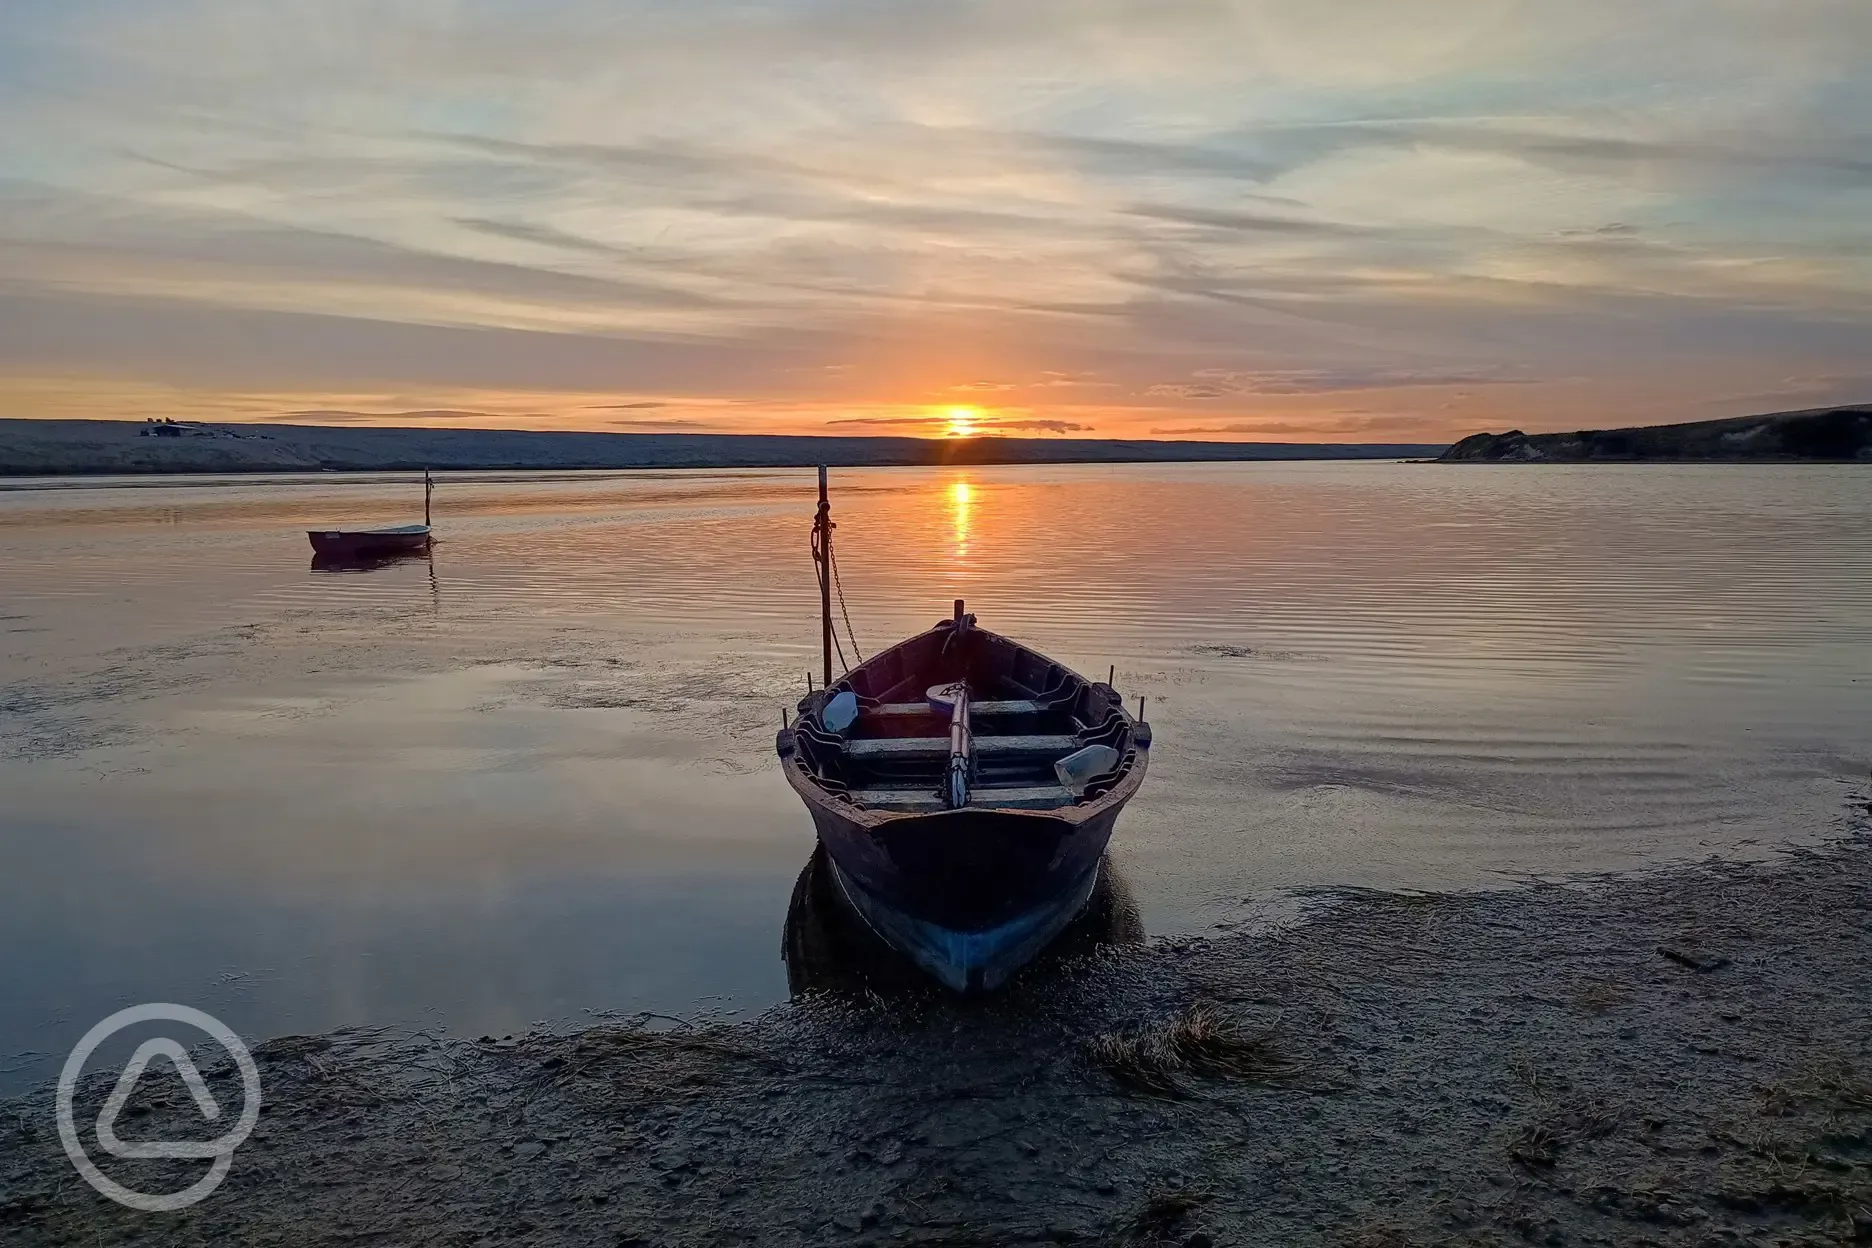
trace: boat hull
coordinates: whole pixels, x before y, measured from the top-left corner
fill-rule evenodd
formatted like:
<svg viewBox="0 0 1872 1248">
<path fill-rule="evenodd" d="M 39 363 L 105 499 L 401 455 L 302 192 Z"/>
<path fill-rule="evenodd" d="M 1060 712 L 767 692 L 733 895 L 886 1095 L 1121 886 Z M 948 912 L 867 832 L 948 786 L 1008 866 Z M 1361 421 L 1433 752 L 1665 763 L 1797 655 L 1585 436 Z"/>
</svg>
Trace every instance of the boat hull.
<svg viewBox="0 0 1872 1248">
<path fill-rule="evenodd" d="M 790 993 L 797 996 L 819 991 L 884 995 L 926 990 L 934 979 L 966 994 L 967 976 L 948 977 L 926 964 L 912 960 L 858 913 L 857 905 L 839 879 L 823 847 L 817 845 L 795 883 L 781 942 Z M 1120 870 L 1107 858 L 1100 860 L 1090 895 L 1060 931 L 1043 941 L 1026 965 L 1029 970 L 1112 946 L 1138 944 L 1144 940 L 1143 925 L 1132 893 Z M 989 987 L 990 974 L 985 966 L 978 981 L 983 988 Z M 1010 964 L 1027 956 L 1023 948 L 1007 960 Z M 1006 976 L 998 972 L 992 977 L 997 984 Z"/>
<path fill-rule="evenodd" d="M 1077 825 L 1046 812 L 961 810 L 900 818 L 881 826 L 868 826 L 832 807 L 811 807 L 818 839 L 843 880 L 877 907 L 904 916 L 907 921 L 962 933 L 990 931 L 1049 910 L 1084 880 L 1096 877 L 1095 869 L 1108 844 L 1121 807 L 1114 806 Z"/>
<path fill-rule="evenodd" d="M 993 990 L 1041 952 L 1073 920 L 1097 885 L 1100 866 L 1124 803 L 1121 799 L 1076 820 L 1051 811 L 961 809 L 892 818 L 880 824 L 835 804 L 808 801 L 808 810 L 843 900 L 878 937 L 944 985 L 963 993 Z"/>
<path fill-rule="evenodd" d="M 356 531 L 330 530 L 308 530 L 308 538 L 315 555 L 321 559 L 337 561 L 404 553 L 417 553 L 428 550 L 431 543 L 431 531 L 428 526 L 410 526 L 399 529 Z"/>
<path fill-rule="evenodd" d="M 1100 880 L 1097 859 L 1082 878 L 1049 895 L 1037 905 L 995 925 L 977 930 L 959 930 L 920 918 L 895 907 L 863 887 L 828 855 L 834 881 L 843 900 L 881 940 L 907 957 L 929 976 L 961 994 L 995 989 L 1046 949 L 1083 910 Z"/>
</svg>

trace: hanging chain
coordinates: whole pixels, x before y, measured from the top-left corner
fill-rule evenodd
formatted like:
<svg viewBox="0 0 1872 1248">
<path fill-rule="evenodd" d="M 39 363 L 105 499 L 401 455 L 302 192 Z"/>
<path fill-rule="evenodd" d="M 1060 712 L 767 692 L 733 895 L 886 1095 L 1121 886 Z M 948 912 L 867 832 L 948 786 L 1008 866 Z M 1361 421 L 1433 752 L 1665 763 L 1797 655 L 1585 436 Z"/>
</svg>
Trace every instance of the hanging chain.
<svg viewBox="0 0 1872 1248">
<path fill-rule="evenodd" d="M 854 655 L 862 665 L 864 659 L 854 634 L 842 587 L 836 557 L 836 550 L 834 546 L 829 548 L 832 576 L 846 630 L 847 637 L 852 644 Z M 834 639 L 836 644 L 836 630 L 834 630 Z"/>
</svg>

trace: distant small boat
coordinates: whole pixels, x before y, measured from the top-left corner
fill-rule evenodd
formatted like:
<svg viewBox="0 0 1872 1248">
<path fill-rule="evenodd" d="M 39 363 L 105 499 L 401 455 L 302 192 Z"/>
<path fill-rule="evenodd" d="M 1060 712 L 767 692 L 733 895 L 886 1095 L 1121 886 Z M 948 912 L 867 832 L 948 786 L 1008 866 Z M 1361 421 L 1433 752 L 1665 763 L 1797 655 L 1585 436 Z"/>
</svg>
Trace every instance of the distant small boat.
<svg viewBox="0 0 1872 1248">
<path fill-rule="evenodd" d="M 876 655 L 798 703 L 799 717 L 779 732 L 775 745 L 786 779 L 808 807 L 837 891 L 877 936 L 958 992 L 992 989 L 1041 952 L 1082 911 L 1099 882 L 1100 865 L 1118 815 L 1143 782 L 1152 735 L 1148 724 L 1128 713 L 1109 682 L 1095 683 L 1018 643 L 977 626 L 958 599 L 953 617 Z M 814 551 L 829 552 L 831 523 L 823 491 Z M 827 558 L 821 554 L 822 627 L 831 649 Z"/>
<path fill-rule="evenodd" d="M 434 488 L 431 473 L 424 471 L 424 523 L 369 529 L 311 529 L 307 534 L 316 557 L 323 560 L 342 561 L 427 551 L 432 541 L 430 498 Z"/>
<path fill-rule="evenodd" d="M 431 542 L 431 526 L 423 523 L 403 526 L 365 530 L 308 530 L 308 537 L 316 556 L 324 559 L 345 560 L 400 553 L 413 553 L 426 550 Z"/>
</svg>

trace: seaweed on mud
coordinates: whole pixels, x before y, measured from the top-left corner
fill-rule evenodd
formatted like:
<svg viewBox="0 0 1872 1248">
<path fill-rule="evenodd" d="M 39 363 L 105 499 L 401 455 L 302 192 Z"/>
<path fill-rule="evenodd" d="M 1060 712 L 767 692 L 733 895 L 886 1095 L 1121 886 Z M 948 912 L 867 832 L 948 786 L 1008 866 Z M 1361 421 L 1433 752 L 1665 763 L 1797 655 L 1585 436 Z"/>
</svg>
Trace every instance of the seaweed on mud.
<svg viewBox="0 0 1872 1248">
<path fill-rule="evenodd" d="M 1279 1050 L 1271 1032 L 1252 1030 L 1199 1001 L 1167 1020 L 1134 1031 L 1104 1033 L 1094 1037 L 1086 1044 L 1092 1061 L 1124 1085 L 1149 1094 L 1175 1097 L 1187 1092 L 1182 1075 L 1212 1078 L 1273 1079 L 1293 1073 L 1299 1066 Z"/>
</svg>

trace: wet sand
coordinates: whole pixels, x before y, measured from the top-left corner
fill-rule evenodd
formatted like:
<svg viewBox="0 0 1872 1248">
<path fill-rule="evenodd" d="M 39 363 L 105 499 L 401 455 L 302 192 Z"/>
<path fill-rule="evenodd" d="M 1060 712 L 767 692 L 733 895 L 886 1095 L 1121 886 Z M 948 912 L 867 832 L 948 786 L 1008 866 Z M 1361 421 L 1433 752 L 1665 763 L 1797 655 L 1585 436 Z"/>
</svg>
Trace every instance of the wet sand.
<svg viewBox="0 0 1872 1248">
<path fill-rule="evenodd" d="M 1272 933 L 1105 947 L 1049 964 L 994 998 L 967 1003 L 929 992 L 816 991 L 747 1023 L 611 1020 L 576 1032 L 474 1040 L 381 1031 L 276 1039 L 259 1048 L 267 1106 L 222 1191 L 188 1212 L 144 1216 L 105 1202 L 73 1175 L 51 1126 L 49 1089 L 0 1109 L 0 1243 L 64 1243 L 1010 1244 L 1095 1243 L 1424 1245 L 1466 1243 L 1828 1244 L 1872 1238 L 1872 825 L 1862 790 L 1843 806 L 1833 841 L 1752 864 L 1724 862 L 1478 894 L 1321 893 L 1312 918 Z M 191 1182 L 202 1163 L 134 1162 L 113 1173 L 163 1191 Z M 195 1113 L 179 1091 L 141 1117 L 144 1139 Z M 105 1095 L 107 1071 L 80 1095 L 81 1122 Z M 239 1096 L 225 1068 L 210 1079 L 224 1105 Z"/>
</svg>

